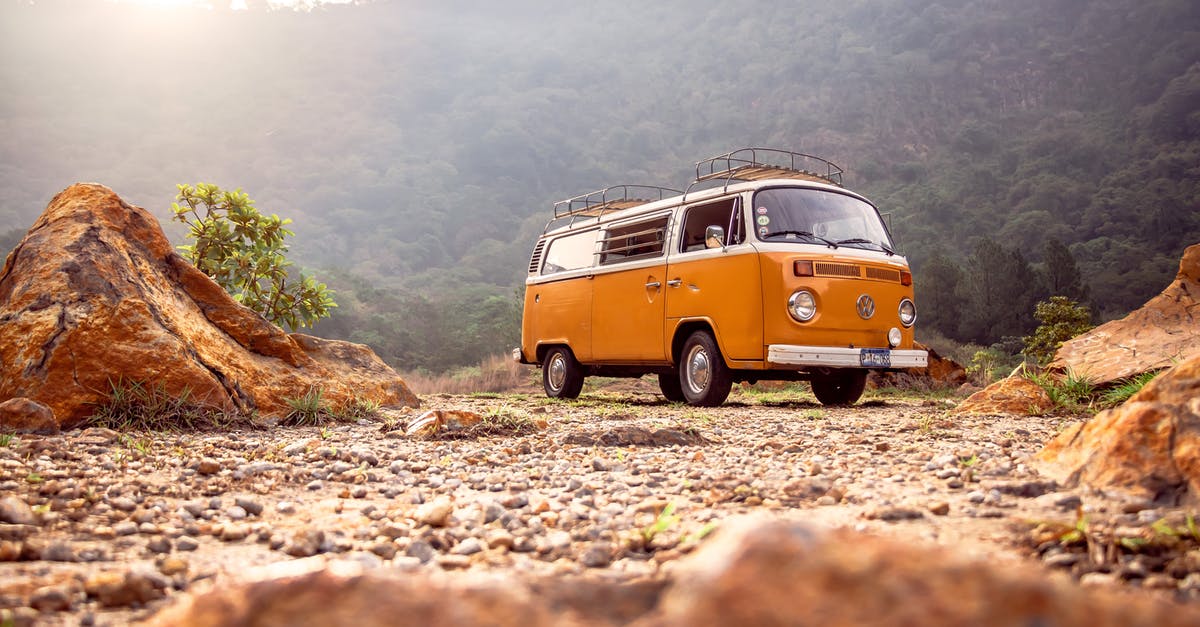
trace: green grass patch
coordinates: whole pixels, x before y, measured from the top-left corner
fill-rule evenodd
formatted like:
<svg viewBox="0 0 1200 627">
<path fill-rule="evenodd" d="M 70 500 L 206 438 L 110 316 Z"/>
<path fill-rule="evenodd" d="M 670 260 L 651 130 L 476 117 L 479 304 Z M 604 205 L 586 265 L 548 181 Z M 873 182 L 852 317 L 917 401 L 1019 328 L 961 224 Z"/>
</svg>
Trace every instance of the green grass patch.
<svg viewBox="0 0 1200 627">
<path fill-rule="evenodd" d="M 240 420 L 240 416 L 194 399 L 190 389 L 186 387 L 177 394 L 169 393 L 162 383 L 151 384 L 119 378 L 115 381 L 110 380 L 110 392 L 107 400 L 97 405 L 94 414 L 85 421 L 87 426 L 103 427 L 120 431 L 127 430 L 166 431 L 214 429 L 227 428 Z"/>
</svg>

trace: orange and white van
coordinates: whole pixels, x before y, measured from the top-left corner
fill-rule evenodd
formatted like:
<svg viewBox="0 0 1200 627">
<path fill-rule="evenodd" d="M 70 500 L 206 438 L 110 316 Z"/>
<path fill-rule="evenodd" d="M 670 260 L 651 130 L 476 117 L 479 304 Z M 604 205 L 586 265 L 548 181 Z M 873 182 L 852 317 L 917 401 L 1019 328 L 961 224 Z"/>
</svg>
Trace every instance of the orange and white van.
<svg viewBox="0 0 1200 627">
<path fill-rule="evenodd" d="M 773 149 L 747 148 L 697 162 L 695 179 L 685 191 L 623 184 L 555 203 L 554 215 L 533 249 L 526 280 L 521 347 L 513 352 L 517 361 L 542 365 L 544 390 L 550 397 L 575 398 L 587 376 L 656 376 L 665 398 L 698 406 L 723 404 L 735 381 L 808 380 L 822 404 L 852 404 L 862 395 L 868 370 L 926 366 L 927 352 L 913 349 L 913 325 L 916 319 L 911 273 L 905 258 L 895 252 L 892 238 L 875 205 L 841 186 L 842 169 L 820 157 Z"/>
</svg>

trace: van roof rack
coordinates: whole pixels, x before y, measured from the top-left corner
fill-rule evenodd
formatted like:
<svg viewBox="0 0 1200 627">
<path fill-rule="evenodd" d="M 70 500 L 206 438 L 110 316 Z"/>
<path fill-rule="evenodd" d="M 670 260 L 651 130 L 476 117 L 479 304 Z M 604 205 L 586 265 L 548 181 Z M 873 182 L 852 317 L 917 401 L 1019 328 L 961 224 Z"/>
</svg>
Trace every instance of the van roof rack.
<svg viewBox="0 0 1200 627">
<path fill-rule="evenodd" d="M 649 185 L 626 185 L 622 184 L 608 187 L 554 203 L 554 216 L 547 225 L 546 230 L 556 221 L 570 217 L 572 225 L 577 217 L 600 217 L 606 213 L 629 208 L 681 194 L 681 190 Z"/>
<path fill-rule="evenodd" d="M 749 181 L 777 178 L 799 179 L 831 184 L 841 187 L 844 169 L 823 158 L 808 154 L 769 148 L 751 147 L 736 150 L 697 162 L 695 180 L 688 186 L 687 193 L 696 185 L 704 182 L 723 179 L 726 187 L 733 181 Z"/>
</svg>

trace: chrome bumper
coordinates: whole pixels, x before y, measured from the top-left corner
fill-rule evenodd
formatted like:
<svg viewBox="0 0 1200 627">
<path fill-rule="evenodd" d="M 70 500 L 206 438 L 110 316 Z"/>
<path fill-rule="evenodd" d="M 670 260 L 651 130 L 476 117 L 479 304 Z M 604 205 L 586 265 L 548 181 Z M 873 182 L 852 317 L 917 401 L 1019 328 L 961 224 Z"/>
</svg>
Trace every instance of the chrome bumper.
<svg viewBox="0 0 1200 627">
<path fill-rule="evenodd" d="M 787 366 L 802 366 L 848 368 L 861 368 L 860 357 L 861 349 L 817 346 L 769 345 L 767 361 L 772 364 Z M 891 368 L 910 368 L 927 367 L 928 353 L 923 350 L 894 350 L 890 350 Z"/>
</svg>

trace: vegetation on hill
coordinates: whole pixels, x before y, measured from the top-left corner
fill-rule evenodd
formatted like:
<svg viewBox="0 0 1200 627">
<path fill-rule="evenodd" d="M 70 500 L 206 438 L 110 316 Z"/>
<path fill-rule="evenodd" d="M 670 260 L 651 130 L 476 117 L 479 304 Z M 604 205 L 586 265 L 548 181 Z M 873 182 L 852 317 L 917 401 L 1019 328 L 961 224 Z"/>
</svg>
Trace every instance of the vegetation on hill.
<svg viewBox="0 0 1200 627">
<path fill-rule="evenodd" d="M 1100 322 L 1135 308 L 1168 284 L 1184 246 L 1200 241 L 1200 5 L 1191 0 L 849 0 L 837 4 L 767 0 L 744 7 L 677 1 L 584 3 L 385 0 L 308 12 L 154 11 L 124 4 L 40 0 L 1 5 L 0 124 L 7 134 L 0 155 L 0 238 L 10 225 L 24 229 L 54 192 L 75 180 L 101 180 L 133 202 L 166 213 L 175 180 L 235 180 L 267 205 L 295 208 L 294 257 L 324 273 L 342 305 L 315 332 L 368 342 L 393 364 L 436 370 L 478 362 L 481 355 L 515 345 L 519 315 L 515 304 L 531 246 L 555 200 L 616 183 L 687 184 L 693 161 L 745 145 L 775 146 L 819 154 L 847 168 L 847 184 L 880 204 L 916 274 L 921 327 L 957 340 L 987 344 L 1032 333 L 1035 303 L 1057 294 L 1087 304 Z"/>
</svg>

